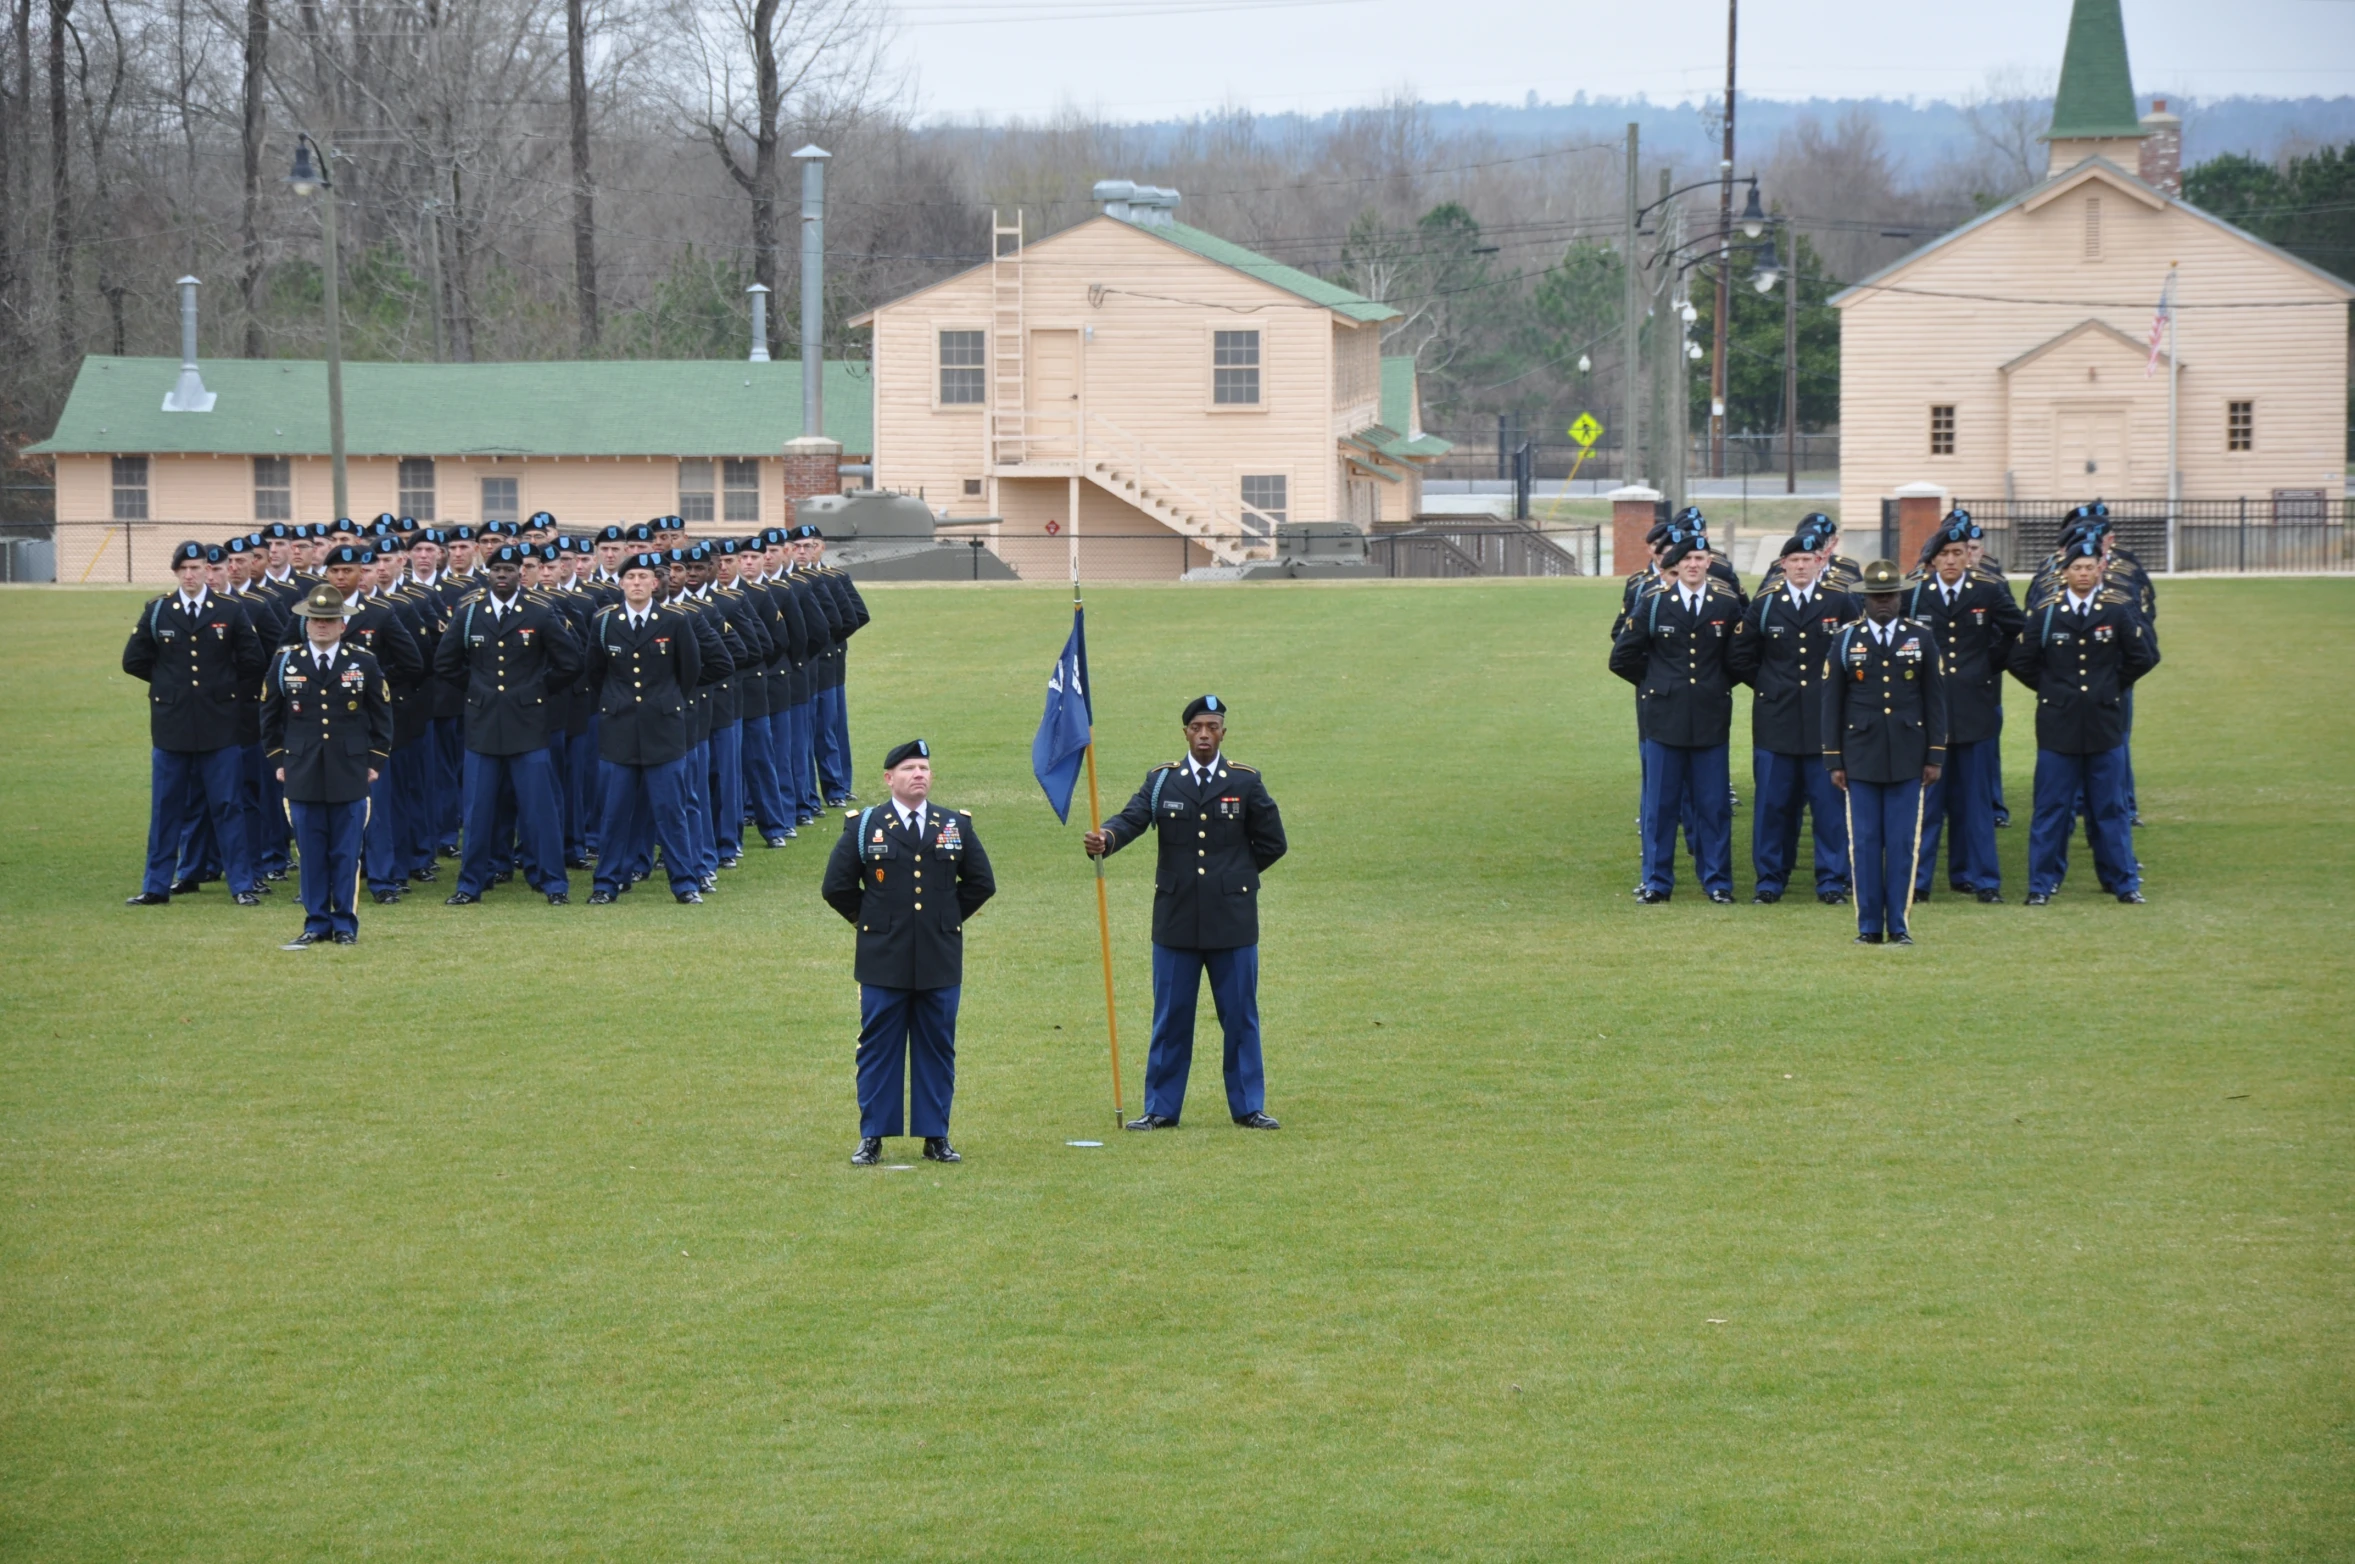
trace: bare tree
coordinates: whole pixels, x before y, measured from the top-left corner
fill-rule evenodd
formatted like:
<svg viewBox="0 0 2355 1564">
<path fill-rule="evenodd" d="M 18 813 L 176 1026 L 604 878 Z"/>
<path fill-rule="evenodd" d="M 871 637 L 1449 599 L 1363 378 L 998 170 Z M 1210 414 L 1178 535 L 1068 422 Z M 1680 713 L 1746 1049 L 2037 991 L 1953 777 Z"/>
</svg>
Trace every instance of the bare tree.
<svg viewBox="0 0 2355 1564">
<path fill-rule="evenodd" d="M 2054 85 L 2050 73 L 2008 68 L 1991 72 L 1982 90 L 1962 104 L 1962 116 L 1970 130 L 1978 162 L 1995 188 L 1990 193 L 2000 199 L 2041 180 L 2049 157 L 2040 137 L 2051 122 Z"/>
<path fill-rule="evenodd" d="M 247 0 L 243 32 L 240 143 L 242 181 L 239 232 L 242 266 L 239 285 L 243 324 L 243 355 L 249 359 L 264 357 L 264 339 L 258 302 L 264 264 L 260 231 L 262 163 L 265 131 L 270 19 L 267 0 Z"/>
<path fill-rule="evenodd" d="M 47 59 L 49 102 L 51 225 L 51 264 L 56 316 L 54 324 L 60 359 L 71 359 L 79 347 L 74 294 L 74 236 L 67 78 L 67 46 L 72 0 L 49 0 Z"/>
<path fill-rule="evenodd" d="M 585 355 L 597 349 L 599 335 L 599 309 L 596 278 L 594 191 L 591 172 L 587 51 L 587 24 L 585 0 L 566 0 L 568 128 L 573 180 L 574 260 L 576 308 L 579 317 L 581 350 Z"/>
</svg>

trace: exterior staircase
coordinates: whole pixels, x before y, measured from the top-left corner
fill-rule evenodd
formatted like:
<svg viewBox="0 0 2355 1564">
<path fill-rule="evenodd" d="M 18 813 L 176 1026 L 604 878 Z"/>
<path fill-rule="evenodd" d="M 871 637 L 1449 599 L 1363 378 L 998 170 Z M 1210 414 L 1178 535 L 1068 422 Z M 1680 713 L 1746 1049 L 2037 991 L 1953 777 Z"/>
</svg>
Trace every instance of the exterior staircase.
<svg viewBox="0 0 2355 1564">
<path fill-rule="evenodd" d="M 1085 434 L 1079 476 L 1183 536 L 1197 542 L 1220 565 L 1235 565 L 1274 558 L 1277 520 L 1237 501 L 1223 505 L 1213 498 L 1214 490 L 1173 458 L 1093 412 L 1084 416 Z"/>
</svg>

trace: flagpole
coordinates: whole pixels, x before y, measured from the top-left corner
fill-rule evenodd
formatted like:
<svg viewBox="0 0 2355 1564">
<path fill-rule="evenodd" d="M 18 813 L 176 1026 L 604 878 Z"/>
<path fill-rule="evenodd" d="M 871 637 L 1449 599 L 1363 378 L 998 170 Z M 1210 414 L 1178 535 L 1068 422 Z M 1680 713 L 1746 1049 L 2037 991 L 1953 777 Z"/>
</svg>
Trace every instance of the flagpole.
<svg viewBox="0 0 2355 1564">
<path fill-rule="evenodd" d="M 1099 917 L 1100 950 L 1103 972 L 1116 1127 L 1126 1121 L 1118 1046 L 1117 1023 L 1104 856 L 1100 854 L 1092 857 Z M 1090 833 L 1100 833 L 1102 825 L 1092 720 L 1093 685 L 1085 688 L 1090 723 L 1084 757 L 1088 784 Z M 1083 610 L 1075 547 L 1073 559 L 1073 596 L 1075 616 Z"/>
</svg>

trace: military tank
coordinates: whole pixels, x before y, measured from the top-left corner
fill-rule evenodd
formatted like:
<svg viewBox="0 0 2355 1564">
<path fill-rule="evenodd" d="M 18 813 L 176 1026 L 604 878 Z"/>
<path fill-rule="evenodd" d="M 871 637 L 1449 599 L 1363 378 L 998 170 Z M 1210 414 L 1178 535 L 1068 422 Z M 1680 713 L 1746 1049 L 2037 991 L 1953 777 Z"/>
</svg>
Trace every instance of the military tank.
<svg viewBox="0 0 2355 1564">
<path fill-rule="evenodd" d="M 795 502 L 795 520 L 817 524 L 825 536 L 827 563 L 845 571 L 856 581 L 1003 581 L 1019 579 L 1016 572 L 994 553 L 967 540 L 938 538 L 934 513 L 922 499 L 894 491 L 866 490 L 840 495 L 823 495 Z"/>
</svg>

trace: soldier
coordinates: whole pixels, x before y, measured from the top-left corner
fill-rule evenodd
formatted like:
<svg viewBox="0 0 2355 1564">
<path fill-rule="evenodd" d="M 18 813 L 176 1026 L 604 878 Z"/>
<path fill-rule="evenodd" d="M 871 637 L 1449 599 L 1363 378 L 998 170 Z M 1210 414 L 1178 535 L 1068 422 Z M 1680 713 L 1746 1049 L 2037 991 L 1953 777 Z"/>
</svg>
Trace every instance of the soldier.
<svg viewBox="0 0 2355 1564">
<path fill-rule="evenodd" d="M 2037 762 L 2029 850 L 2029 906 L 2048 905 L 2066 875 L 2068 839 L 2079 799 L 2083 800 L 2099 881 L 2123 903 L 2144 902 L 2129 827 L 2126 754 L 2128 701 L 2134 685 L 2160 662 L 2155 632 L 2124 591 L 2104 585 L 2104 564 L 2099 537 L 2080 535 L 2070 543 L 2057 597 L 2028 615 L 2027 626 L 2009 650 L 2009 670 L 2037 695 Z"/>
<path fill-rule="evenodd" d="M 829 807 L 855 801 L 850 778 L 850 748 L 846 695 L 848 639 L 870 620 L 864 601 L 845 573 L 823 565 L 825 542 L 821 529 L 813 523 L 803 523 L 792 529 L 801 570 L 817 582 L 827 613 L 832 646 L 821 660 L 813 700 L 814 754 L 818 780 Z"/>
<path fill-rule="evenodd" d="M 1783 543 L 1772 590 L 1763 586 L 1746 613 L 1747 633 L 1737 637 L 1728 652 L 1728 671 L 1755 689 L 1752 729 L 1756 812 L 1753 822 L 1754 903 L 1773 904 L 1783 898 L 1794 864 L 1801 816 L 1812 815 L 1814 887 L 1819 901 L 1832 906 L 1847 900 L 1849 877 L 1844 802 L 1823 763 L 1819 723 L 1829 647 L 1838 630 L 1856 618 L 1861 607 L 1851 595 L 1821 586 L 1825 558 L 1811 546 L 1819 540 L 1802 532 Z"/>
<path fill-rule="evenodd" d="M 162 905 L 171 899 L 184 821 L 200 801 L 213 830 L 234 899 L 240 905 L 260 905 L 260 883 L 247 840 L 238 739 L 240 715 L 265 665 L 266 654 L 244 609 L 208 588 L 206 546 L 192 541 L 179 544 L 172 557 L 178 588 L 151 601 L 142 611 L 121 655 L 124 672 L 150 685 L 151 767 L 151 822 L 144 884 L 128 905 Z"/>
<path fill-rule="evenodd" d="M 1923 789 L 1938 780 L 1946 753 L 1948 717 L 1942 658 L 1933 628 L 1924 620 L 1900 618 L 1903 582 L 1894 561 L 1874 560 L 1862 574 L 1865 618 L 1844 628 L 1833 642 L 1820 722 L 1825 763 L 1834 784 L 1845 792 L 1859 930 L 1856 943 L 1912 945 L 1909 918 L 1921 830 Z"/>
<path fill-rule="evenodd" d="M 858 930 L 854 973 L 861 987 L 861 1028 L 856 1057 L 861 1139 L 852 1164 L 869 1167 L 880 1161 L 882 1138 L 911 1132 L 924 1139 L 924 1158 L 947 1164 L 963 1160 L 948 1139 L 954 1091 L 955 1029 L 962 990 L 962 927 L 995 892 L 991 867 L 969 813 L 931 804 L 930 745 L 921 739 L 895 746 L 885 760 L 886 802 L 863 810 L 848 810 L 821 883 L 824 899 Z M 901 1100 L 903 1074 L 909 1083 L 908 1115 L 903 1122 Z"/>
<path fill-rule="evenodd" d="M 1122 811 L 1082 838 L 1090 857 L 1107 857 L 1154 829 L 1159 838 L 1152 934 L 1153 1016 L 1143 1115 L 1124 1126 L 1133 1132 L 1176 1128 L 1181 1120 L 1194 1043 L 1194 1024 L 1200 986 L 1206 972 L 1224 1035 L 1223 1071 L 1229 1114 L 1239 1128 L 1273 1130 L 1281 1126 L 1267 1114 L 1258 1005 L 1258 903 L 1262 874 L 1288 851 L 1279 811 L 1256 770 L 1224 759 L 1227 707 L 1216 695 L 1202 695 L 1183 708 L 1187 757 L 1155 768 Z"/>
<path fill-rule="evenodd" d="M 283 948 L 296 951 L 330 938 L 339 946 L 357 943 L 356 907 L 364 826 L 371 788 L 389 763 L 393 732 L 392 691 L 376 659 L 346 641 L 346 604 L 332 587 L 321 585 L 298 606 L 306 625 L 305 643 L 279 652 L 264 683 L 262 718 L 266 755 L 284 792 L 298 847 L 300 888 L 305 910 L 305 928 Z"/>
<path fill-rule="evenodd" d="M 698 620 L 654 601 L 657 584 L 668 568 L 663 555 L 649 551 L 628 557 L 621 575 L 622 603 L 601 609 L 593 621 L 588 653 L 598 692 L 600 783 L 603 812 L 591 905 L 609 905 L 628 888 L 647 856 L 636 840 L 633 818 L 643 811 L 649 832 L 659 841 L 674 898 L 682 904 L 702 902 L 688 835 L 686 767 L 693 747 L 690 710 L 693 694 L 703 680 Z"/>
<path fill-rule="evenodd" d="M 2009 649 L 2025 621 L 2006 584 L 1976 577 L 1970 569 L 1971 533 L 1978 530 L 1965 513 L 1956 510 L 1924 544 L 1928 567 L 1906 596 L 1906 615 L 1932 625 L 1942 656 L 1949 725 L 1947 754 L 1939 777 L 1927 786 L 1920 860 L 1914 879 L 1916 901 L 1930 897 L 1941 830 L 1951 825 L 1948 872 L 1950 887 L 1991 905 L 2002 901 L 1995 835 L 1996 736 L 2000 722 L 1999 688 Z"/>
<path fill-rule="evenodd" d="M 1676 824 L 1689 812 L 1695 870 L 1711 902 L 1732 902 L 1728 752 L 1732 701 L 1728 653 L 1733 642 L 1748 630 L 1737 591 L 1711 576 L 1705 541 L 1685 533 L 1662 554 L 1671 575 L 1663 587 L 1649 593 L 1621 630 L 1610 657 L 1610 670 L 1637 686 L 1639 730 L 1643 756 L 1643 878 L 1636 895 L 1642 904 L 1665 904 L 1673 892 Z"/>
</svg>

